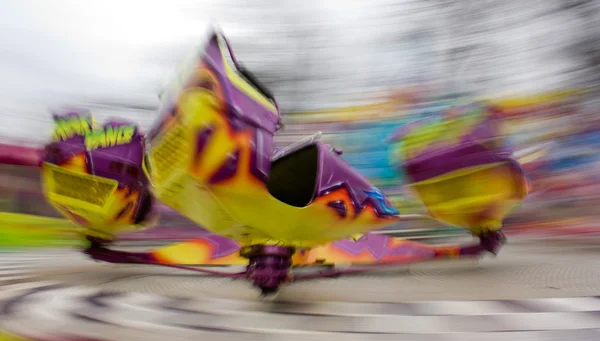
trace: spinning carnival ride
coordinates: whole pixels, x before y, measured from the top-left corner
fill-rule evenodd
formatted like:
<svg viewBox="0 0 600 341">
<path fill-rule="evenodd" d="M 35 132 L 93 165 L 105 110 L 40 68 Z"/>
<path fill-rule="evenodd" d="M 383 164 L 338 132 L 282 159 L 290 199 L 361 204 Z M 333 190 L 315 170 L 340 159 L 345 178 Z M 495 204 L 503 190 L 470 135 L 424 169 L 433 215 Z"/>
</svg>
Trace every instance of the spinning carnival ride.
<svg viewBox="0 0 600 341">
<path fill-rule="evenodd" d="M 274 150 L 273 136 L 281 126 L 279 110 L 274 96 L 237 62 L 229 44 L 219 33 L 213 33 L 203 51 L 172 91 L 162 95 L 159 120 L 144 137 L 136 125 L 118 119 L 99 125 L 87 111 L 68 111 L 55 116 L 56 127 L 53 142 L 46 146 L 42 166 L 42 176 L 47 200 L 68 219 L 81 227 L 90 246 L 84 251 L 95 259 L 115 263 L 137 263 L 163 265 L 249 280 L 265 294 L 276 292 L 285 282 L 368 270 L 374 266 L 423 261 L 443 257 L 477 256 L 487 251 L 496 253 L 504 238 L 500 230 L 502 217 L 527 194 L 526 180 L 519 164 L 502 144 L 502 139 L 493 136 L 494 121 L 488 116 L 465 115 L 447 118 L 394 137 L 405 153 L 403 168 L 411 180 L 411 186 L 427 206 L 433 218 L 470 229 L 481 240 L 477 245 L 432 246 L 369 233 L 403 220 L 428 218 L 414 215 L 400 215 L 383 194 L 343 160 L 341 151 L 320 141 L 318 133 L 281 150 Z M 119 232 L 149 227 L 158 217 L 152 208 L 154 197 L 212 233 L 203 237 L 140 253 L 111 250 L 106 248 Z M 188 265 L 226 265 L 247 264 L 245 272 L 234 274 L 193 267 Z M 291 268 L 324 265 L 326 269 L 309 274 L 292 274 Z M 353 264 L 362 266 L 335 270 L 336 264 Z M 231 54 L 232 66 L 226 61 L 226 53 Z M 439 134 L 440 130 L 456 134 Z"/>
</svg>

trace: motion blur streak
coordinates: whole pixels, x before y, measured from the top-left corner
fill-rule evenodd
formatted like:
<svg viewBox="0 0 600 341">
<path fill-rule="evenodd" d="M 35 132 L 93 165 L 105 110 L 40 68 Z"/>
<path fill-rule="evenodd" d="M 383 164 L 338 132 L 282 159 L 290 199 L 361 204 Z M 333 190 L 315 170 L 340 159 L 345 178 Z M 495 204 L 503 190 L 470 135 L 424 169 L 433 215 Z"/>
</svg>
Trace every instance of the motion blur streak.
<svg viewBox="0 0 600 341">
<path fill-rule="evenodd" d="M 369 2 L 354 0 L 122 0 L 82 1 L 3 0 L 0 14 L 0 228 L 0 341 L 30 341 L 17 335 L 37 336 L 36 341 L 68 340 L 67 335 L 117 340 L 241 339 L 295 339 L 301 338 L 359 340 L 367 332 L 392 341 L 407 333 L 409 339 L 438 340 L 459 332 L 461 339 L 533 340 L 560 339 L 599 340 L 598 305 L 600 270 L 595 254 L 600 237 L 598 206 L 600 202 L 600 96 L 600 2 L 589 0 L 381 0 Z M 274 138 L 278 148 L 322 130 L 322 141 L 344 151 L 342 157 L 390 198 L 401 214 L 428 214 L 426 209 L 407 185 L 406 175 L 397 171 L 399 153 L 388 142 L 393 133 L 406 124 L 431 117 L 456 106 L 485 100 L 496 109 L 505 136 L 532 184 L 529 196 L 503 223 L 510 242 L 497 259 L 476 264 L 429 264 L 398 272 L 294 284 L 281 292 L 278 303 L 261 302 L 245 284 L 137 266 L 116 267 L 96 264 L 70 248 L 83 245 L 77 228 L 63 220 L 42 196 L 39 165 L 42 145 L 51 139 L 52 118 L 47 111 L 66 106 L 88 107 L 100 123 L 118 117 L 139 124 L 144 133 L 157 118 L 160 94 L 172 76 L 203 45 L 210 25 L 218 26 L 231 40 L 238 56 L 277 97 L 285 126 Z M 207 232 L 160 203 L 161 220 L 154 229 L 119 236 L 122 248 L 134 250 L 205 236 Z M 465 230 L 430 220 L 400 222 L 381 233 L 438 244 L 470 237 Z"/>
</svg>

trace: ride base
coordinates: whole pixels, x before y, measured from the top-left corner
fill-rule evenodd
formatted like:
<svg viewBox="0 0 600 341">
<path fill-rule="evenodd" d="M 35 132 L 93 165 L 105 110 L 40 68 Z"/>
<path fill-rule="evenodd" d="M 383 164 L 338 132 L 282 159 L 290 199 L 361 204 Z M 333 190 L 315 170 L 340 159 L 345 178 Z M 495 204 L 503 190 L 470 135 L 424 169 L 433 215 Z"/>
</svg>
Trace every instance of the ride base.
<svg viewBox="0 0 600 341">
<path fill-rule="evenodd" d="M 216 276 L 248 280 L 265 295 L 276 293 L 283 284 L 290 283 L 294 281 L 340 276 L 340 275 L 366 272 L 377 268 L 402 264 L 407 264 L 452 257 L 465 258 L 479 257 L 488 252 L 496 255 L 507 240 L 501 231 L 487 233 L 479 237 L 479 243 L 465 246 L 456 246 L 458 254 L 452 255 L 447 252 L 439 252 L 448 246 L 441 247 L 432 256 L 375 263 L 343 269 L 336 269 L 334 264 L 325 270 L 307 274 L 292 276 L 292 270 L 294 266 L 292 259 L 296 250 L 290 247 L 270 245 L 252 245 L 241 248 L 238 254 L 248 260 L 245 271 L 237 273 L 231 273 L 208 269 L 161 262 L 156 259 L 152 252 L 131 252 L 114 250 L 106 247 L 107 242 L 93 237 L 86 238 L 91 244 L 83 251 L 93 259 L 104 262 L 122 264 L 142 264 L 166 266 L 185 270 L 204 273 Z M 313 266 L 317 267 L 322 265 L 322 262 L 316 262 Z"/>
</svg>

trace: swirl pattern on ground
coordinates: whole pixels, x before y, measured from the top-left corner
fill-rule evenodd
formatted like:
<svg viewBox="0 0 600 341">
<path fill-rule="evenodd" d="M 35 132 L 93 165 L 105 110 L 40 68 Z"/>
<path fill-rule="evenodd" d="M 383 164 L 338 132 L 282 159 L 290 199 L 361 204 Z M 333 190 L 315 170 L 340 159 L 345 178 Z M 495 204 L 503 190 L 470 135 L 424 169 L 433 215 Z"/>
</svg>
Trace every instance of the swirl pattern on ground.
<svg viewBox="0 0 600 341">
<path fill-rule="evenodd" d="M 0 279 L 2 304 L 0 329 L 35 337 L 80 335 L 91 339 L 116 340 L 212 339 L 281 340 L 365 340 L 473 340 L 477 339 L 512 340 L 520 339 L 535 340 L 560 339 L 595 340 L 600 337 L 600 280 L 600 268 L 594 250 L 571 252 L 524 245 L 511 245 L 498 258 L 477 263 L 435 263 L 364 275 L 297 283 L 285 288 L 274 302 L 258 300 L 258 293 L 244 282 L 186 273 L 178 270 L 144 266 L 121 266 L 93 263 L 71 252 L 55 252 L 52 257 L 32 253 L 0 255 Z M 19 256 L 30 259 L 28 267 L 16 271 Z M 18 276 L 4 283 L 5 276 Z M 522 299 L 527 296 L 545 298 L 541 299 Z"/>
</svg>

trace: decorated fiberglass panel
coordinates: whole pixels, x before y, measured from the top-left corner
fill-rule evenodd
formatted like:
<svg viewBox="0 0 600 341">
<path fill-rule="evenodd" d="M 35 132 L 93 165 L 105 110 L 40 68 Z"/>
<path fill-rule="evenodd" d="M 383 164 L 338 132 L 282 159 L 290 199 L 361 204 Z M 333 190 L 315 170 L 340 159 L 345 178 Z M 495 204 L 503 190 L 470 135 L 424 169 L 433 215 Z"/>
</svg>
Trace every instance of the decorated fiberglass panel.
<svg viewBox="0 0 600 341">
<path fill-rule="evenodd" d="M 231 49 L 219 34 L 214 34 L 197 60 L 196 66 L 181 84 L 181 89 L 173 92 L 173 96 L 163 96 L 163 112 L 149 134 L 148 142 L 149 170 L 154 192 L 161 201 L 207 229 L 244 243 L 278 241 L 283 243 L 311 245 L 346 237 L 388 224 L 395 213 L 381 194 L 335 153 L 329 153 L 331 148 L 313 140 L 299 149 L 297 143 L 282 149 L 284 156 L 274 150 L 273 136 L 279 126 L 279 111 L 274 98 L 249 72 L 238 65 L 232 52 L 233 67 L 226 62 L 225 53 Z M 337 207 L 341 200 L 347 205 L 347 214 L 341 215 Z"/>
<path fill-rule="evenodd" d="M 56 124 L 52 142 L 45 147 L 43 156 L 42 173 L 45 195 L 52 205 L 71 221 L 88 229 L 88 234 L 105 239 L 111 239 L 116 233 L 125 228 L 135 226 L 139 228 L 151 222 L 156 218 L 152 209 L 152 199 L 148 187 L 148 181 L 142 169 L 144 150 L 143 137 L 136 125 L 126 121 L 113 121 L 100 125 L 95 122 L 89 111 L 79 110 L 53 116 Z"/>
<path fill-rule="evenodd" d="M 495 231 L 501 228 L 503 219 L 515 205 L 525 197 L 529 188 L 523 170 L 512 154 L 500 129 L 496 109 L 484 103 L 475 103 L 469 105 L 456 107 L 446 111 L 442 114 L 407 126 L 395 136 L 398 149 L 396 153 L 402 160 L 399 164 L 409 180 L 409 185 L 424 203 L 433 217 L 450 224 L 469 228 L 478 235 L 484 231 Z"/>
</svg>

